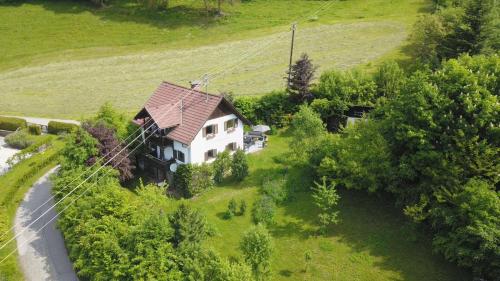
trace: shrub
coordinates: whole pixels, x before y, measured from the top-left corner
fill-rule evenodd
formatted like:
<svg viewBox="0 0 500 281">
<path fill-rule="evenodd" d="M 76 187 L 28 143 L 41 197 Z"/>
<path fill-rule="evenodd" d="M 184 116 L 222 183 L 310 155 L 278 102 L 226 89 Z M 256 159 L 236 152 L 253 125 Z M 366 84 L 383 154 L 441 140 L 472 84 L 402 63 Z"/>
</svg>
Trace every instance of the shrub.
<svg viewBox="0 0 500 281">
<path fill-rule="evenodd" d="M 242 199 L 240 203 L 239 213 L 242 217 L 245 214 L 247 206 L 246 203 L 246 201 Z"/>
<path fill-rule="evenodd" d="M 174 231 L 172 239 L 174 245 L 178 246 L 184 243 L 191 244 L 198 244 L 205 240 L 205 239 L 213 234 L 213 232 L 209 226 L 207 222 L 205 217 L 197 210 L 195 210 L 183 203 L 178 208 L 174 213 L 169 216 L 169 221 L 171 226 Z"/>
<path fill-rule="evenodd" d="M 79 126 L 75 124 L 61 122 L 55 121 L 50 121 L 48 124 L 48 133 L 52 134 L 69 133 L 76 129 Z"/>
<path fill-rule="evenodd" d="M 175 187 L 181 191 L 185 197 L 192 197 L 200 193 L 205 190 L 210 188 L 214 186 L 213 177 L 213 172 L 211 166 L 206 164 L 198 165 L 187 164 L 179 166 L 174 176 L 174 183 Z"/>
<path fill-rule="evenodd" d="M 258 225 L 253 227 L 244 234 L 240 244 L 240 248 L 243 253 L 245 261 L 252 269 L 256 280 L 267 280 L 270 274 L 270 261 L 273 250 L 273 245 L 271 237 L 269 233 L 265 227 L 261 225 Z"/>
<path fill-rule="evenodd" d="M 37 124 L 30 124 L 28 127 L 28 132 L 32 135 L 41 135 L 42 131 L 41 126 Z"/>
<path fill-rule="evenodd" d="M 24 119 L 12 117 L 0 117 L 0 130 L 15 131 L 20 128 L 25 128 L 27 125 L 26 121 Z"/>
<path fill-rule="evenodd" d="M 230 155 L 228 151 L 224 151 L 224 152 L 218 154 L 216 160 L 212 163 L 213 167 L 214 179 L 215 183 L 221 183 L 225 176 L 229 173 L 231 166 L 231 159 Z"/>
<path fill-rule="evenodd" d="M 237 214 L 237 204 L 234 198 L 230 200 L 228 204 L 228 210 L 226 212 L 225 216 L 228 220 Z"/>
<path fill-rule="evenodd" d="M 253 204 L 252 211 L 252 217 L 253 221 L 257 224 L 261 223 L 266 224 L 273 224 L 274 222 L 275 208 L 275 204 L 272 198 L 266 195 L 265 195 L 261 197 Z"/>
<path fill-rule="evenodd" d="M 25 131 L 26 130 L 23 130 L 10 134 L 6 137 L 5 138 L 5 142 L 10 146 L 17 149 L 23 149 L 28 147 L 33 144 L 35 142 L 32 136 Z"/>
<path fill-rule="evenodd" d="M 263 193 L 270 197 L 274 200 L 274 202 L 278 204 L 281 203 L 287 199 L 286 181 L 284 178 L 280 178 L 276 179 L 273 179 L 267 180 L 263 183 L 261 188 Z"/>
<path fill-rule="evenodd" d="M 233 157 L 231 167 L 231 172 L 233 177 L 238 181 L 242 181 L 248 174 L 248 165 L 246 155 L 244 151 L 240 149 L 238 149 L 233 155 Z"/>
</svg>

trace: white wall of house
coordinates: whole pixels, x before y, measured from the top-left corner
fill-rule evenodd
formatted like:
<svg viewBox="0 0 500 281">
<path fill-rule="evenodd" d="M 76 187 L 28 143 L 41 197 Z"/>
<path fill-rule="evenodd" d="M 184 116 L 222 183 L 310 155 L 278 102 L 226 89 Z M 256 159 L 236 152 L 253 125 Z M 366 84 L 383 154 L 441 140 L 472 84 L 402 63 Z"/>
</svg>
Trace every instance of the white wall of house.
<svg viewBox="0 0 500 281">
<path fill-rule="evenodd" d="M 243 148 L 243 137 L 244 133 L 242 121 L 238 119 L 237 126 L 234 130 L 229 132 L 224 130 L 224 123 L 229 120 L 238 118 L 233 113 L 228 115 L 206 121 L 201 130 L 199 131 L 189 147 L 189 158 L 190 162 L 188 163 L 199 164 L 205 162 L 205 152 L 212 149 L 216 149 L 218 153 L 223 152 L 229 143 L 236 142 L 238 148 Z M 217 123 L 218 127 L 218 133 L 213 136 L 208 138 L 203 136 L 203 128 Z M 206 162 L 211 162 L 215 159 L 211 159 Z"/>
<path fill-rule="evenodd" d="M 183 152 L 185 157 L 185 162 L 181 162 L 177 160 L 178 163 L 184 164 L 191 163 L 190 160 L 191 154 L 190 147 L 186 146 L 181 143 L 177 141 L 174 141 L 173 144 L 174 150 L 177 150 Z"/>
</svg>

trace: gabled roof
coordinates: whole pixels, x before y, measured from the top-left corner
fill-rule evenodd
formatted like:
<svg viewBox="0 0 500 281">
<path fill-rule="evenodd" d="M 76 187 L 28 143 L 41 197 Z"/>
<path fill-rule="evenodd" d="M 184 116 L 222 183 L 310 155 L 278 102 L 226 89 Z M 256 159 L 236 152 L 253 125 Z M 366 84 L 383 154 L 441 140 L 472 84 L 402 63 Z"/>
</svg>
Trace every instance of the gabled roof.
<svg viewBox="0 0 500 281">
<path fill-rule="evenodd" d="M 145 113 L 151 117 L 160 129 L 173 128 L 165 135 L 170 139 L 178 141 L 185 144 L 190 144 L 205 123 L 221 103 L 227 105 L 230 110 L 244 122 L 249 125 L 251 123 L 227 100 L 223 97 L 184 87 L 163 81 L 148 100 L 143 108 L 134 118 L 135 123 L 142 125 L 142 115 Z M 183 110 L 181 115 L 181 106 Z"/>
</svg>

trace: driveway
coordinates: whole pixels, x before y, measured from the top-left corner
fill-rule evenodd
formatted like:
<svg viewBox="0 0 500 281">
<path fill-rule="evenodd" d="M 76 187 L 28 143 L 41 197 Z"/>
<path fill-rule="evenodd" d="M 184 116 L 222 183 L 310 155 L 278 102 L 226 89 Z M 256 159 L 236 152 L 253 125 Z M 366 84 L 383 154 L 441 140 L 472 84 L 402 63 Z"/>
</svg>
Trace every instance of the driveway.
<svg viewBox="0 0 500 281">
<path fill-rule="evenodd" d="M 48 203 L 32 214 L 31 213 L 51 197 L 52 184 L 49 180 L 49 176 L 57 170 L 53 169 L 37 181 L 27 193 L 23 201 L 17 211 L 15 219 L 15 234 L 20 236 L 16 238 L 20 262 L 24 275 L 26 281 L 73 281 L 78 280 L 69 259 L 61 232 L 56 227 L 56 219 L 49 223 L 48 222 L 56 215 L 54 208 L 50 211 L 23 232 L 26 227 L 54 204 L 53 199 Z M 47 222 L 49 225 L 40 230 Z"/>
<path fill-rule="evenodd" d="M 18 152 L 19 150 L 8 147 L 5 143 L 4 139 L 5 138 L 0 136 L 0 175 L 1 175 L 7 171 L 8 167 L 7 163 L 6 162 L 9 158 Z"/>
<path fill-rule="evenodd" d="M 56 121 L 61 122 L 74 124 L 78 125 L 81 123 L 80 122 L 75 120 L 59 119 L 43 118 L 35 117 L 17 116 L 7 115 L 3 115 L 1 116 L 10 117 L 14 117 L 24 119 L 29 123 L 36 124 L 40 125 L 47 126 L 50 121 Z"/>
</svg>

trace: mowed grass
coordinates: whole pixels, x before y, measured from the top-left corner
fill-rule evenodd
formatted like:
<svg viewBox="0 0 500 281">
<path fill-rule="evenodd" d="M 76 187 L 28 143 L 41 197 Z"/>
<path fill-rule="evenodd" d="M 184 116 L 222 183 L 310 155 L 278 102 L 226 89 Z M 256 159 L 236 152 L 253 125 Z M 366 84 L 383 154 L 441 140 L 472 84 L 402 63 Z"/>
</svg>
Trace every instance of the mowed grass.
<svg viewBox="0 0 500 281">
<path fill-rule="evenodd" d="M 173 0 L 167 11 L 147 11 L 131 1 L 115 1 L 110 7 L 97 9 L 83 2 L 69 1 L 36 1 L 0 6 L 0 47 L 0 113 L 7 114 L 75 118 L 91 114 L 105 101 L 110 101 L 123 110 L 132 112 L 138 109 L 161 81 L 166 80 L 186 85 L 188 81 L 199 78 L 206 73 L 213 74 L 208 90 L 213 92 L 232 91 L 237 95 L 260 94 L 283 87 L 288 60 L 290 38 L 289 23 L 300 17 L 294 58 L 307 51 L 320 69 L 347 68 L 381 59 L 386 55 L 397 53 L 408 34 L 408 29 L 419 13 L 424 12 L 429 2 L 425 0 L 360 0 L 338 1 L 274 0 L 234 1 L 234 5 L 224 4 L 225 17 L 206 17 L 201 1 Z M 315 18 L 304 17 L 327 5 L 328 9 L 319 11 Z"/>
<path fill-rule="evenodd" d="M 330 229 L 329 233 L 324 236 L 317 235 L 318 223 L 317 216 L 318 212 L 310 195 L 308 176 L 299 170 L 274 161 L 288 150 L 288 139 L 282 135 L 270 137 L 270 146 L 263 151 L 249 156 L 250 176 L 240 183 L 228 182 L 205 193 L 196 198 L 184 201 L 203 211 L 217 231 L 217 235 L 206 242 L 207 246 L 216 250 L 225 257 L 242 260 L 239 244 L 244 232 L 252 226 L 251 215 L 251 206 L 259 195 L 259 187 L 264 177 L 279 177 L 287 172 L 292 185 L 296 189 L 291 200 L 278 207 L 275 225 L 269 228 L 273 238 L 275 250 L 272 259 L 272 280 L 306 280 L 375 281 L 379 280 L 438 281 L 451 281 L 470 280 L 470 274 L 457 268 L 432 253 L 430 241 L 427 237 L 406 227 L 407 221 L 394 206 L 394 202 L 386 198 L 368 195 L 367 193 L 340 190 L 341 199 L 339 205 L 341 222 Z M 242 199 L 246 201 L 248 207 L 245 216 L 236 216 L 229 220 L 222 219 L 232 197 L 239 203 Z M 164 206 L 167 212 L 173 211 L 180 201 L 166 199 Z M 312 262 L 308 271 L 304 272 L 304 255 L 308 250 L 312 255 Z"/>
</svg>

